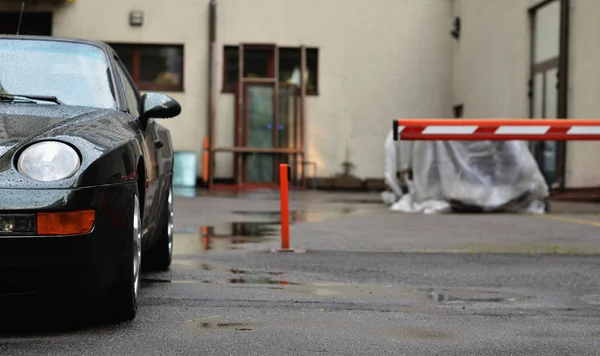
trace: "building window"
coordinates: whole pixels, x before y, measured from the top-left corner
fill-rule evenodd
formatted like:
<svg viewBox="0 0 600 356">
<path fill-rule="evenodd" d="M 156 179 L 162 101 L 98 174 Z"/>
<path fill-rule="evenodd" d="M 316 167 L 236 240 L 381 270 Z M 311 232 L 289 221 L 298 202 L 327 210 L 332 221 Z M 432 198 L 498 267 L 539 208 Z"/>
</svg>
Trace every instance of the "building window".
<svg viewBox="0 0 600 356">
<path fill-rule="evenodd" d="M 183 46 L 179 45 L 111 44 L 119 56 L 132 77 L 139 90 L 172 91 L 183 91 L 183 59 L 184 53 Z"/>
<path fill-rule="evenodd" d="M 244 78 L 273 78 L 275 74 L 274 57 L 274 46 L 244 46 Z M 301 48 L 297 47 L 279 47 L 279 82 L 300 85 L 301 57 Z M 238 46 L 224 46 L 223 92 L 235 92 L 235 87 L 238 81 L 239 71 L 239 55 Z M 307 86 L 306 91 L 307 95 L 318 95 L 318 48 L 306 48 L 307 82 Z"/>
</svg>

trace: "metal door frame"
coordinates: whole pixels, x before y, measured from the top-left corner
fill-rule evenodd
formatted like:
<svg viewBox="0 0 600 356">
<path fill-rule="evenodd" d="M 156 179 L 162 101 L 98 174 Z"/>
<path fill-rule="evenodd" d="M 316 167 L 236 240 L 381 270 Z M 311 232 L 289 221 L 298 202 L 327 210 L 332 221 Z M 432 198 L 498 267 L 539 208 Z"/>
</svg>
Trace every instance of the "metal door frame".
<svg viewBox="0 0 600 356">
<path fill-rule="evenodd" d="M 568 83 L 569 29 L 570 0 L 545 0 L 532 7 L 528 10 L 530 26 L 530 60 L 529 89 L 528 93 L 529 101 L 529 117 L 533 119 L 534 111 L 534 78 L 536 73 L 545 72 L 556 67 L 558 70 L 559 80 L 558 78 L 557 119 L 568 119 Z M 535 28 L 537 11 L 554 2 L 560 2 L 559 29 L 559 53 L 558 57 L 539 63 L 534 63 L 536 26 Z M 558 141 L 556 149 L 556 177 L 557 189 L 561 190 L 565 190 L 566 154 L 566 141 Z M 543 111 L 545 114 L 545 105 L 543 105 Z M 544 85 L 546 75 L 544 73 Z"/>
</svg>

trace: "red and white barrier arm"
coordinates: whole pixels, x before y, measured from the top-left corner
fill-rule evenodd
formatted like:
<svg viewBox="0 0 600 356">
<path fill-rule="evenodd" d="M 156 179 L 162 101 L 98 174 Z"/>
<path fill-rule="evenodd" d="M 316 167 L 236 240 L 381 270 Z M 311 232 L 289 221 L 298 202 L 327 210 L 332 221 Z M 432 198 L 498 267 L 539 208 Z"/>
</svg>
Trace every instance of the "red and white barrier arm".
<svg viewBox="0 0 600 356">
<path fill-rule="evenodd" d="M 393 121 L 394 131 L 394 140 L 516 140 L 545 141 L 600 140 L 600 120 L 562 119 L 399 119 Z"/>
</svg>

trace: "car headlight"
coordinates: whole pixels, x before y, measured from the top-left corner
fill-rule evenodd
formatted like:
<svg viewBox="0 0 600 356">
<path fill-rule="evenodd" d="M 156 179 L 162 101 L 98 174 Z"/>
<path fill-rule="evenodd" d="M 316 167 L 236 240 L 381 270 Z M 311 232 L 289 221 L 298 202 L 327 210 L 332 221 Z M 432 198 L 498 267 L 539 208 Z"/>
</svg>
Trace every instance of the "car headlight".
<svg viewBox="0 0 600 356">
<path fill-rule="evenodd" d="M 53 141 L 46 141 L 31 145 L 23 151 L 18 160 L 18 171 L 23 174 L 35 180 L 48 182 L 55 181 L 67 178 L 73 175 L 79 168 L 81 163 L 78 153 L 70 146 L 64 143 Z"/>
</svg>

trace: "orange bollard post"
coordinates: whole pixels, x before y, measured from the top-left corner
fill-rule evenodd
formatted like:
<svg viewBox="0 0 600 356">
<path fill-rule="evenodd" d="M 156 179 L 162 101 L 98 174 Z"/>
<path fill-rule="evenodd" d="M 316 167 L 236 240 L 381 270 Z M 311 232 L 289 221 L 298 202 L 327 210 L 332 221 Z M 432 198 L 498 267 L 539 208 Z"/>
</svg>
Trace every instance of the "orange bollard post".
<svg viewBox="0 0 600 356">
<path fill-rule="evenodd" d="M 281 215 L 281 229 L 282 233 L 281 250 L 289 250 L 289 211 L 288 180 L 288 168 L 287 164 L 280 164 L 280 183 L 279 181 L 280 189 Z"/>
<path fill-rule="evenodd" d="M 302 251 L 290 249 L 289 221 L 289 206 L 288 183 L 288 164 L 280 164 L 280 182 L 279 180 L 280 192 L 281 228 L 281 249 L 272 251 L 275 252 L 304 252 Z"/>
</svg>

